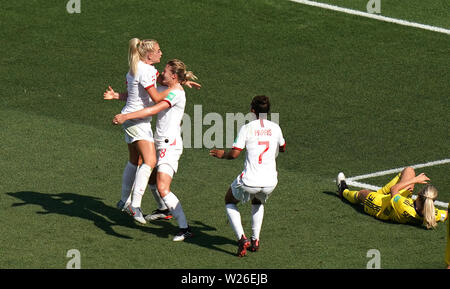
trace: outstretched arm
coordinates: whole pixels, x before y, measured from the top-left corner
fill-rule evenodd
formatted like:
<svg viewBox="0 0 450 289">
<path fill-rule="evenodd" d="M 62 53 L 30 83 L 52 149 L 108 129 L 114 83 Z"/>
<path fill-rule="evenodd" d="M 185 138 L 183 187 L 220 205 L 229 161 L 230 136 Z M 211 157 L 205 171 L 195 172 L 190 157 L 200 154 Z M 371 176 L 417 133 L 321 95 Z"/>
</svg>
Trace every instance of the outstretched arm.
<svg viewBox="0 0 450 289">
<path fill-rule="evenodd" d="M 132 119 L 143 118 L 151 116 L 156 114 L 165 109 L 169 108 L 169 103 L 165 101 L 162 101 L 157 104 L 137 111 L 131 113 L 123 114 L 117 114 L 112 121 L 114 125 L 122 124 L 126 121 Z"/>
<path fill-rule="evenodd" d="M 209 155 L 220 159 L 235 159 L 239 156 L 241 151 L 234 148 L 227 152 L 226 152 L 223 150 L 218 150 L 216 149 L 210 150 Z"/>
<path fill-rule="evenodd" d="M 104 100 L 121 100 L 125 101 L 126 100 L 128 96 L 128 92 L 123 93 L 119 93 L 114 91 L 111 86 L 108 86 L 108 88 L 104 93 Z"/>
</svg>

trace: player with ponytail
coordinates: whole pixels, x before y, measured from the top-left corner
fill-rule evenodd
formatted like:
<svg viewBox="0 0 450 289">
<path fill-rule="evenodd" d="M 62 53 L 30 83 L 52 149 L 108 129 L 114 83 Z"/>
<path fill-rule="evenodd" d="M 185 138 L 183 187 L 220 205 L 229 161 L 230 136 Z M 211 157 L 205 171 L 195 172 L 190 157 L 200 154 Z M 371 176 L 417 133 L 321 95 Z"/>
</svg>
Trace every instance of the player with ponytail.
<svg viewBox="0 0 450 289">
<path fill-rule="evenodd" d="M 423 225 L 428 229 L 435 228 L 437 225 L 435 214 L 435 209 L 434 202 L 438 195 L 438 191 L 433 185 L 427 184 L 423 189 L 419 191 L 417 200 L 416 201 L 416 207 L 418 210 L 422 209 L 421 211 L 423 218 Z"/>
<path fill-rule="evenodd" d="M 163 100 L 155 105 L 134 112 L 116 115 L 113 120 L 113 124 L 117 125 L 125 123 L 130 120 L 143 118 L 158 114 L 157 115 L 155 134 L 155 139 L 157 162 L 157 170 L 153 171 L 149 187 L 153 194 L 158 205 L 158 209 L 151 214 L 146 216 L 145 219 L 150 221 L 169 216 L 169 213 L 174 216 L 178 223 L 179 227 L 179 233 L 174 237 L 173 241 L 182 241 L 187 238 L 192 237 L 192 233 L 179 200 L 170 188 L 173 177 L 177 170 L 178 166 L 178 162 L 183 150 L 183 145 L 181 135 L 181 123 L 184 113 L 186 102 L 185 92 L 182 85 L 189 81 L 198 79 L 191 71 L 187 71 L 186 66 L 183 62 L 177 59 L 171 59 L 166 65 L 164 70 L 161 75 L 161 83 L 163 86 L 158 87 L 158 90 L 164 90 L 169 93 Z"/>
<path fill-rule="evenodd" d="M 154 141 L 151 126 L 151 116 L 138 119 L 131 119 L 123 123 L 123 127 L 125 132 L 125 139 L 128 145 L 129 155 L 129 161 L 123 171 L 121 200 L 117 204 L 118 208 L 126 211 L 134 217 L 134 219 L 141 223 L 147 223 L 140 208 L 143 195 L 152 171 L 156 163 L 156 158 Z M 104 100 L 118 99 L 126 101 L 126 104 L 122 110 L 123 114 L 134 112 L 151 106 L 155 103 L 159 103 L 168 96 L 169 90 L 157 91 L 157 83 L 160 75 L 153 65 L 160 62 L 162 52 L 157 41 L 152 39 L 147 39 L 141 40 L 137 38 L 133 38 L 129 41 L 128 58 L 129 70 L 126 76 L 127 80 L 127 92 L 123 93 L 117 93 L 109 86 L 104 95 Z M 198 88 L 201 86 L 194 82 L 186 81 L 185 85 Z"/>
<path fill-rule="evenodd" d="M 403 223 L 420 224 L 429 229 L 435 228 L 438 222 L 444 222 L 448 217 L 448 211 L 436 209 L 434 203 L 438 195 L 438 190 L 427 182 L 431 180 L 423 173 L 416 176 L 413 167 L 407 167 L 386 185 L 377 191 L 364 190 L 356 191 L 349 190 L 345 180 L 345 176 L 341 171 L 337 176 L 336 180 L 339 196 L 354 204 L 362 204 L 366 213 L 375 217 L 381 220 Z M 412 193 L 416 184 L 426 184 L 418 193 L 416 200 L 412 199 Z"/>
<path fill-rule="evenodd" d="M 127 75 L 135 77 L 143 75 L 144 74 L 139 72 L 139 66 L 144 67 L 150 66 L 153 69 L 148 77 L 155 82 L 147 86 L 143 87 L 147 92 L 151 99 L 156 103 L 167 97 L 167 92 L 160 93 L 156 90 L 156 81 L 159 75 L 159 73 L 154 66 L 154 64 L 159 63 L 162 56 L 162 52 L 158 42 L 152 39 L 147 39 L 141 40 L 138 38 L 133 38 L 129 41 L 128 58 L 129 71 Z M 109 86 L 108 89 L 104 94 L 104 99 L 116 99 L 127 100 L 128 95 L 128 91 L 124 93 L 117 93 Z M 128 83 L 128 76 L 127 78 L 127 85 Z"/>
<path fill-rule="evenodd" d="M 141 201 L 149 180 L 152 171 L 156 164 L 156 158 L 153 134 L 151 127 L 151 117 L 131 120 L 123 123 L 123 127 L 125 134 L 125 140 L 128 146 L 129 156 L 129 160 L 124 169 L 122 180 L 122 187 L 121 198 L 117 204 L 118 208 L 127 212 L 137 221 L 145 224 L 146 222 L 141 210 Z M 129 41 L 128 58 L 129 70 L 126 75 L 127 83 L 127 91 L 124 93 L 117 93 L 110 86 L 104 94 L 104 99 L 117 99 L 126 100 L 126 103 L 122 110 L 122 113 L 130 113 L 150 106 L 155 103 L 159 102 L 167 96 L 167 91 L 158 92 L 156 87 L 159 74 L 154 65 L 160 62 L 162 54 L 161 50 L 157 41 L 149 39 L 142 40 L 134 38 Z"/>
</svg>

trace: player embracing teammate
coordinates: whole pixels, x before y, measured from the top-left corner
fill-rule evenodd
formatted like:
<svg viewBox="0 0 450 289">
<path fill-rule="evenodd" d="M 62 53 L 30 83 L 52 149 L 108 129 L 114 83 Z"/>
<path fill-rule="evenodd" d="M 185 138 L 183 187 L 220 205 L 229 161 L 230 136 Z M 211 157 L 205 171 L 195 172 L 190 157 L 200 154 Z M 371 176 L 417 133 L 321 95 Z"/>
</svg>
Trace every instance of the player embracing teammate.
<svg viewBox="0 0 450 289">
<path fill-rule="evenodd" d="M 125 168 L 122 181 L 122 196 L 117 205 L 119 209 L 127 211 L 137 221 L 145 224 L 147 220 L 170 217 L 167 211 L 177 219 L 180 230 L 173 240 L 182 241 L 192 236 L 180 202 L 170 189 L 172 179 L 178 168 L 178 161 L 182 153 L 181 122 L 184 112 L 186 101 L 185 93 L 182 85 L 201 87 L 197 83 L 190 81 L 196 79 L 192 72 L 186 70 L 185 64 L 176 58 L 168 62 L 161 76 L 152 64 L 159 62 L 162 53 L 157 42 L 153 40 L 130 39 L 129 59 L 130 69 L 127 75 L 127 93 L 116 93 L 110 86 L 104 94 L 104 99 L 121 99 L 127 102 L 121 113 L 113 118 L 113 125 L 122 125 L 129 150 L 130 159 Z M 246 157 L 243 171 L 232 183 L 225 196 L 225 206 L 227 216 L 238 240 L 238 256 L 245 256 L 248 248 L 252 251 L 258 251 L 260 235 L 264 214 L 264 205 L 278 183 L 276 164 L 277 152 L 284 152 L 286 144 L 280 127 L 266 118 L 270 110 L 270 102 L 267 96 L 259 95 L 252 98 L 251 111 L 257 118 L 241 128 L 230 152 L 214 149 L 210 151 L 210 155 L 218 158 L 231 159 L 237 158 L 242 150 L 246 149 Z M 244 233 L 237 203 L 252 202 L 252 236 L 249 240 Z M 148 182 L 159 208 L 152 214 L 144 216 L 141 210 L 141 200 Z M 157 115 L 155 138 L 151 129 L 151 116 Z M 156 187 L 153 180 L 156 172 Z M 157 87 L 157 82 L 164 86 Z"/>
<path fill-rule="evenodd" d="M 186 66 L 182 61 L 175 59 L 169 61 L 165 67 L 164 72 L 160 75 L 152 65 L 158 62 L 162 54 L 157 42 L 152 39 L 152 45 L 145 46 L 149 41 L 145 40 L 131 39 L 129 52 L 130 70 L 127 75 L 127 93 L 116 93 L 110 86 L 104 95 L 104 99 L 118 99 L 125 100 L 126 104 L 121 113 L 114 117 L 113 124 L 121 124 L 125 133 L 125 139 L 129 147 L 130 159 L 125 168 L 122 180 L 122 195 L 116 207 L 127 212 L 138 222 L 145 224 L 147 220 L 143 214 L 141 208 L 142 197 L 149 182 L 150 176 L 156 174 L 159 197 L 166 207 L 178 222 L 180 230 L 173 240 L 182 241 L 192 235 L 179 200 L 170 190 L 170 185 L 174 174 L 178 167 L 178 161 L 182 153 L 181 122 L 184 112 L 186 101 L 185 93 L 182 85 L 200 87 L 200 85 L 191 81 L 196 78 L 191 71 L 186 71 Z M 151 116 L 158 114 L 155 139 L 151 127 Z M 157 59 L 152 58 L 155 53 L 159 55 Z M 157 88 L 157 82 L 163 85 Z"/>
<path fill-rule="evenodd" d="M 160 102 L 152 106 L 130 113 L 116 115 L 113 120 L 113 124 L 123 124 L 130 120 L 148 117 L 157 114 L 157 118 L 155 134 L 155 142 L 157 162 L 157 172 L 156 177 L 157 191 L 165 206 L 175 218 L 179 224 L 180 232 L 175 236 L 174 241 L 181 241 L 193 235 L 188 225 L 185 215 L 180 202 L 176 196 L 170 189 L 172 179 L 178 168 L 178 162 L 183 150 L 180 126 L 184 112 L 186 101 L 185 91 L 182 86 L 188 79 L 197 79 L 191 71 L 186 71 L 186 65 L 181 61 L 177 59 L 173 59 L 167 63 L 163 72 L 161 81 L 162 85 L 157 89 L 161 91 L 169 90 L 168 96 Z M 152 215 L 148 215 L 143 219 L 148 220 L 152 220 Z"/>
</svg>

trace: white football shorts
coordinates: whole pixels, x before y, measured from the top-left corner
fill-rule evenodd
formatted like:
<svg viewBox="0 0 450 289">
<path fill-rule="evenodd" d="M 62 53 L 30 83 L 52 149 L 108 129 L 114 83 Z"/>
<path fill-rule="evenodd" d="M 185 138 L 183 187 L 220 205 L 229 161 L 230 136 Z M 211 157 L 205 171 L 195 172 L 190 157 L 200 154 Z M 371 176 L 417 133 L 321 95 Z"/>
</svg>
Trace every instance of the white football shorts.
<svg viewBox="0 0 450 289">
<path fill-rule="evenodd" d="M 234 198 L 244 203 L 256 198 L 263 204 L 265 203 L 276 186 L 264 187 L 254 187 L 246 186 L 242 181 L 242 174 L 240 174 L 233 182 L 231 185 L 232 195 L 233 193 Z"/>
<path fill-rule="evenodd" d="M 162 145 L 160 141 L 155 142 L 156 147 L 156 151 L 157 161 L 158 172 L 163 172 L 168 174 L 173 178 L 173 174 L 177 172 L 179 160 L 181 156 L 183 151 L 183 147 L 181 137 L 176 139 L 176 141 L 169 144 Z M 174 171 L 170 173 L 170 167 Z"/>
<path fill-rule="evenodd" d="M 130 144 L 136 141 L 141 140 L 146 140 L 150 142 L 154 142 L 153 133 L 151 127 L 151 122 L 149 121 L 135 120 L 127 120 L 126 122 L 122 124 L 125 134 L 125 139 L 126 143 Z"/>
</svg>

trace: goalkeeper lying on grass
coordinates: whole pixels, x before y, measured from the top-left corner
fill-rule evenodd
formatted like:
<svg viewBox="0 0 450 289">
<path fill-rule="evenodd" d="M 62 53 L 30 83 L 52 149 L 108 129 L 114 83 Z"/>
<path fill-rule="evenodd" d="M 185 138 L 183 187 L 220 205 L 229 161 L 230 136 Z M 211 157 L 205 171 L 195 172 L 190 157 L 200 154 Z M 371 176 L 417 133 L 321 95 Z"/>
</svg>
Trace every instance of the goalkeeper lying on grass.
<svg viewBox="0 0 450 289">
<path fill-rule="evenodd" d="M 428 229 L 435 228 L 438 222 L 444 222 L 448 216 L 448 211 L 436 209 L 434 203 L 438 195 L 437 189 L 433 186 L 427 183 L 430 179 L 423 173 L 416 176 L 413 167 L 407 167 L 382 188 L 376 192 L 368 190 L 354 191 L 349 190 L 345 181 L 345 176 L 341 171 L 337 176 L 336 180 L 339 196 L 354 204 L 362 204 L 366 213 L 378 219 L 400 223 L 422 224 Z M 415 184 L 427 184 L 418 192 L 418 196 L 414 201 L 412 194 Z"/>
</svg>

